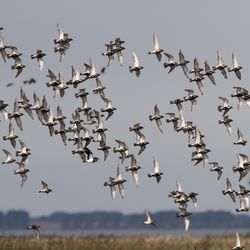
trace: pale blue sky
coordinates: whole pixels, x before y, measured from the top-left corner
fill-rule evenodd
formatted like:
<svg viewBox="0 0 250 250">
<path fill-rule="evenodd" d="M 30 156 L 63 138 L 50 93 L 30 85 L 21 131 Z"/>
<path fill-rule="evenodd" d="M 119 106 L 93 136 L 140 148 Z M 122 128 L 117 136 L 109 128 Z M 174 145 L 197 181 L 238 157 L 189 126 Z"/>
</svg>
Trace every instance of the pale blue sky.
<svg viewBox="0 0 250 250">
<path fill-rule="evenodd" d="M 11 112 L 15 96 L 19 98 L 19 90 L 23 80 L 33 77 L 38 80 L 35 85 L 23 86 L 29 98 L 33 103 L 33 90 L 41 97 L 45 94 L 49 104 L 56 114 L 56 107 L 59 103 L 69 120 L 74 109 L 81 105 L 81 101 L 74 98 L 75 89 L 71 88 L 66 93 L 64 98 L 52 99 L 53 91 L 45 86 L 48 67 L 56 73 L 61 71 L 66 81 L 70 79 L 72 64 L 83 72 L 83 62 L 87 62 L 91 57 L 99 70 L 108 60 L 100 54 L 105 50 L 104 44 L 118 36 L 125 40 L 124 66 L 120 67 L 116 59 L 101 79 L 106 88 L 106 96 L 111 99 L 117 110 L 105 124 L 108 129 L 107 136 L 107 144 L 112 147 L 116 146 L 115 139 L 126 140 L 131 152 L 137 154 L 138 149 L 133 146 L 136 137 L 127 128 L 139 121 L 144 127 L 143 132 L 150 143 L 142 155 L 135 158 L 142 167 L 139 173 L 139 188 L 135 187 L 130 173 L 124 174 L 127 180 L 124 200 L 117 194 L 115 199 L 111 200 L 109 189 L 103 186 L 108 177 L 116 175 L 116 167 L 119 162 L 118 155 L 111 152 L 106 162 L 103 162 L 103 154 L 96 150 L 97 144 L 89 146 L 101 160 L 95 164 L 83 164 L 79 157 L 71 154 L 74 145 L 70 143 L 65 147 L 58 136 L 50 137 L 47 128 L 42 126 L 36 117 L 33 122 L 26 114 L 23 120 L 24 131 L 16 130 L 19 136 L 31 149 L 28 167 L 30 172 L 24 187 L 20 189 L 20 177 L 13 174 L 16 165 L 7 166 L 2 164 L 0 171 L 0 184 L 1 210 L 6 211 L 10 209 L 26 209 L 33 215 L 47 214 L 59 210 L 68 211 L 117 210 L 125 213 L 142 212 L 146 208 L 152 211 L 178 209 L 167 194 L 174 189 L 176 180 L 180 181 L 184 190 L 198 192 L 198 211 L 223 209 L 234 211 L 238 204 L 233 204 L 229 198 L 223 196 L 221 192 L 225 187 L 226 176 L 232 180 L 234 187 L 238 189 L 238 175 L 232 173 L 232 166 L 237 164 L 236 152 L 248 154 L 250 146 L 240 147 L 232 145 L 236 138 L 236 128 L 240 127 L 246 139 L 250 140 L 248 120 L 250 110 L 244 105 L 239 111 L 236 109 L 237 101 L 230 98 L 234 86 L 243 86 L 250 90 L 248 83 L 250 79 L 249 70 L 250 39 L 247 31 L 250 22 L 249 11 L 250 3 L 230 1 L 139 1 L 46 1 L 40 2 L 28 0 L 14 3 L 6 0 L 1 6 L 0 25 L 6 29 L 2 31 L 6 44 L 16 45 L 23 54 L 23 63 L 27 66 L 17 80 L 10 68 L 12 62 L 3 63 L 0 59 L 0 80 L 2 85 L 0 98 L 9 103 Z M 160 133 L 155 124 L 149 121 L 148 116 L 156 103 L 162 114 L 169 112 L 177 112 L 176 107 L 170 105 L 168 101 L 185 95 L 184 88 L 192 88 L 198 93 L 196 83 L 189 83 L 179 68 L 169 75 L 163 67 L 164 57 L 160 64 L 154 56 L 147 55 L 153 44 L 153 33 L 157 34 L 160 45 L 164 50 L 178 58 L 179 48 L 192 63 L 195 55 L 202 66 L 206 58 L 212 67 L 216 62 L 216 51 L 220 47 L 225 64 L 232 66 L 231 55 L 235 48 L 239 62 L 243 66 L 241 82 L 231 73 L 226 81 L 219 72 L 215 74 L 217 86 L 213 86 L 206 78 L 204 82 L 204 96 L 199 97 L 198 104 L 192 114 L 190 110 L 190 103 L 184 103 L 184 115 L 187 120 L 192 120 L 206 136 L 205 141 L 212 151 L 209 155 L 209 161 L 217 161 L 225 168 L 221 180 L 217 182 L 216 173 L 210 173 L 207 165 L 204 169 L 201 164 L 194 168 L 191 159 L 191 150 L 187 146 L 187 136 L 182 133 L 177 134 L 170 125 L 164 122 L 164 134 Z M 59 55 L 54 53 L 53 39 L 57 37 L 57 22 L 74 39 L 62 63 L 59 62 Z M 229 97 L 234 109 L 229 113 L 233 120 L 231 138 L 227 133 L 224 127 L 217 124 L 221 116 L 216 107 L 221 103 L 217 96 Z M 132 64 L 132 50 L 136 53 L 144 68 L 139 79 L 129 73 L 128 66 Z M 90 80 L 84 85 L 91 94 L 88 99 L 90 107 L 98 109 L 104 106 L 102 100 L 91 93 L 96 81 Z M 159 184 L 146 176 L 153 169 L 153 156 L 156 158 L 164 175 Z M 43 71 L 39 72 L 37 63 L 29 58 L 38 49 L 43 49 L 47 54 Z M 41 179 L 47 182 L 54 191 L 48 195 L 38 194 Z M 3 120 L 0 124 L 2 136 L 8 133 L 8 126 Z M 9 142 L 2 141 L 1 147 L 14 152 Z M 4 88 L 7 82 L 15 82 L 12 88 Z M 241 182 L 247 186 L 249 176 Z M 131 161 L 125 161 L 122 167 L 127 166 Z M 193 66 L 190 62 L 189 69 Z"/>
</svg>

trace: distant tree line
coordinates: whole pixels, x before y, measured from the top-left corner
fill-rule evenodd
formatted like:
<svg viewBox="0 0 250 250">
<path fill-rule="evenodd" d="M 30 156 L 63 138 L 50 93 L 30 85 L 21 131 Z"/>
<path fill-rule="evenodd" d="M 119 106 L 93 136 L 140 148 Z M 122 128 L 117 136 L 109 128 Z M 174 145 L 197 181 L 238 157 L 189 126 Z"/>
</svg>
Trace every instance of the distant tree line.
<svg viewBox="0 0 250 250">
<path fill-rule="evenodd" d="M 135 214 L 125 214 L 118 212 L 107 212 L 103 211 L 93 212 L 69 213 L 63 212 L 55 212 L 50 215 L 31 218 L 27 211 L 19 210 L 11 210 L 6 213 L 0 212 L 0 229 L 24 229 L 31 223 L 37 223 L 49 225 L 50 223 L 58 225 L 59 228 L 64 229 L 95 229 L 99 228 L 110 229 L 116 229 L 145 228 L 143 222 L 145 219 L 145 213 Z M 205 211 L 207 212 L 194 213 L 190 218 L 190 222 L 193 229 L 240 228 L 250 228 L 250 215 L 234 214 L 224 211 Z M 156 222 L 158 228 L 163 229 L 178 229 L 183 228 L 183 219 L 176 217 L 176 211 L 163 211 L 151 214 Z"/>
<path fill-rule="evenodd" d="M 118 212 L 104 212 L 101 211 L 97 212 L 71 213 L 57 212 L 48 216 L 33 218 L 38 222 L 46 222 L 59 223 L 61 228 L 66 229 L 93 229 L 97 228 L 114 229 L 145 228 L 143 222 L 145 219 L 145 213 L 137 214 L 128 214 L 128 215 Z M 190 218 L 191 224 L 193 229 L 226 228 L 250 228 L 250 215 L 244 215 L 234 214 L 224 211 L 205 211 L 207 212 L 194 213 Z M 158 228 L 163 229 L 176 229 L 183 228 L 183 218 L 176 218 L 176 211 L 164 211 L 162 212 L 158 212 L 151 214 L 156 222 Z"/>
<path fill-rule="evenodd" d="M 4 213 L 0 211 L 0 228 L 3 229 L 21 229 L 26 228 L 30 221 L 30 217 L 28 212 L 21 210 L 11 210 L 4 214 Z"/>
</svg>

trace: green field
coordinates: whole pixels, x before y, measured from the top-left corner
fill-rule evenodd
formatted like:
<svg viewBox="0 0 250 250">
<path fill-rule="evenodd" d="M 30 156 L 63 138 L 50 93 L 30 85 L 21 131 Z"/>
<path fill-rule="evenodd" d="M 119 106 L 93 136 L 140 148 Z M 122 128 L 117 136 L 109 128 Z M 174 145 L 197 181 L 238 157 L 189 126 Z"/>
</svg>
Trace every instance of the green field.
<svg viewBox="0 0 250 250">
<path fill-rule="evenodd" d="M 171 250 L 222 250 L 231 249 L 235 244 L 235 234 L 230 236 L 206 237 L 181 237 L 171 236 L 161 237 L 163 236 L 155 237 L 151 236 L 145 237 L 79 237 L 43 237 L 39 240 L 29 237 L 4 237 L 0 238 L 0 249 L 3 250 L 103 250 L 137 250 L 139 249 L 162 250 L 166 249 Z M 250 235 L 241 235 L 241 243 L 246 249 L 250 249 Z"/>
</svg>

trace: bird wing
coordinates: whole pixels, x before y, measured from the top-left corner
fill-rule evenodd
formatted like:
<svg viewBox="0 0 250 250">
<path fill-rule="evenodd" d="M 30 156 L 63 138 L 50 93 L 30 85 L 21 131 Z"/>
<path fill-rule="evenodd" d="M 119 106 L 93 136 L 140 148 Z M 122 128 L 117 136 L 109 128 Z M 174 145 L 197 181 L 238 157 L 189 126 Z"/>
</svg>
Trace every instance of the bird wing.
<svg viewBox="0 0 250 250">
<path fill-rule="evenodd" d="M 154 115 L 159 115 L 160 113 L 159 109 L 157 105 L 158 104 L 155 104 L 154 109 Z"/>
<path fill-rule="evenodd" d="M 187 233 L 189 226 L 190 222 L 188 217 L 186 215 L 184 218 L 184 224 L 185 230 Z"/>
<path fill-rule="evenodd" d="M 225 79 L 227 79 L 227 74 L 224 68 L 223 68 L 220 70 Z"/>
<path fill-rule="evenodd" d="M 182 188 L 180 182 L 178 181 L 176 181 L 177 190 L 178 192 L 182 192 Z"/>
<path fill-rule="evenodd" d="M 133 179 L 137 187 L 139 186 L 139 179 L 137 170 L 136 170 L 132 171 L 132 173 Z"/>
<path fill-rule="evenodd" d="M 139 67 L 139 61 L 137 55 L 133 52 L 132 51 L 133 57 L 133 61 L 134 65 L 132 66 L 136 67 Z"/>
<path fill-rule="evenodd" d="M 34 229 L 36 237 L 39 241 L 40 237 L 39 229 L 35 229 L 35 231 Z"/>
<path fill-rule="evenodd" d="M 118 186 L 121 197 L 124 198 L 125 194 L 125 192 L 124 185 L 121 183 L 119 183 Z"/>
<path fill-rule="evenodd" d="M 64 38 L 64 34 L 63 30 L 59 24 L 57 24 L 57 26 L 59 34 L 59 40 L 65 39 Z"/>
<path fill-rule="evenodd" d="M 0 49 L 0 52 L 4 61 L 5 62 L 6 62 L 7 54 L 5 50 L 6 49 L 2 49 L 1 51 Z"/>
<path fill-rule="evenodd" d="M 122 179 L 122 172 L 118 164 L 117 169 L 117 179 L 120 180 Z"/>
<path fill-rule="evenodd" d="M 217 52 L 217 63 L 218 65 L 222 65 L 223 63 L 220 51 L 220 49 L 218 49 Z"/>
<path fill-rule="evenodd" d="M 147 221 L 151 221 L 151 219 L 152 221 L 151 216 L 148 210 L 146 209 L 145 208 L 146 220 Z"/>
<path fill-rule="evenodd" d="M 45 183 L 45 182 L 41 180 L 41 184 L 42 183 L 44 189 L 47 189 L 48 187 L 47 183 Z"/>
<path fill-rule="evenodd" d="M 239 140 L 243 140 L 243 136 L 239 128 L 237 128 L 238 141 Z"/>
<path fill-rule="evenodd" d="M 158 40 L 156 34 L 154 33 L 153 37 L 154 49 L 155 51 L 159 51 L 159 49 L 160 49 Z"/>
<path fill-rule="evenodd" d="M 17 126 L 21 129 L 19 130 L 23 130 L 21 118 L 19 117 L 15 117 L 15 122 L 16 120 Z"/>
<path fill-rule="evenodd" d="M 24 184 L 27 179 L 27 177 L 26 173 L 21 173 L 23 174 L 20 174 L 22 179 L 21 182 L 21 186 L 22 188 Z"/>
<path fill-rule="evenodd" d="M 236 247 L 241 247 L 240 239 L 239 234 L 240 233 L 236 232 Z"/>
<path fill-rule="evenodd" d="M 227 189 L 231 189 L 232 187 L 232 185 L 229 179 L 227 177 L 226 180 Z"/>
<path fill-rule="evenodd" d="M 235 73 L 238 79 L 241 80 L 241 74 L 240 70 L 236 70 Z"/>
<path fill-rule="evenodd" d="M 113 185 L 110 186 L 111 192 L 111 196 L 113 200 L 115 198 L 116 190 L 115 186 Z"/>
<path fill-rule="evenodd" d="M 41 58 L 36 59 L 38 60 L 39 70 L 42 71 L 44 63 L 43 59 Z"/>
<path fill-rule="evenodd" d="M 228 123 L 226 123 L 225 126 L 229 134 L 230 135 L 231 135 L 232 129 L 230 124 Z"/>
<path fill-rule="evenodd" d="M 156 123 L 158 128 L 159 128 L 160 132 L 163 133 L 163 127 L 162 123 L 160 119 L 156 119 Z"/>
<path fill-rule="evenodd" d="M 4 149 L 1 150 L 6 154 L 6 158 L 9 159 L 11 159 L 11 155 L 10 152 Z"/>
<path fill-rule="evenodd" d="M 217 180 L 219 180 L 222 174 L 222 170 L 219 170 L 217 171 L 218 175 Z"/>
<path fill-rule="evenodd" d="M 153 172 L 155 173 L 159 173 L 159 165 L 156 159 L 153 157 L 153 165 L 154 167 Z"/>
<path fill-rule="evenodd" d="M 229 193 L 230 196 L 234 203 L 235 201 L 236 203 L 235 195 L 233 193 Z"/>
<path fill-rule="evenodd" d="M 232 56 L 233 68 L 237 68 L 239 66 L 236 55 L 235 51 L 233 51 Z"/>
</svg>

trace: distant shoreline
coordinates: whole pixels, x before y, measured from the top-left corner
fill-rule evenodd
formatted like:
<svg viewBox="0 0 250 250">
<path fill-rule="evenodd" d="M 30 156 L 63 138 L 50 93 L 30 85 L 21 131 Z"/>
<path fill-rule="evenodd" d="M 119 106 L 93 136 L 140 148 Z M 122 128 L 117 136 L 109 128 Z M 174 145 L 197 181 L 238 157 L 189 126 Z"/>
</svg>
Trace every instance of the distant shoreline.
<svg viewBox="0 0 250 250">
<path fill-rule="evenodd" d="M 105 211 L 85 212 L 74 213 L 60 212 L 55 212 L 47 216 L 31 217 L 27 211 L 21 210 L 11 210 L 6 213 L 0 212 L 0 231 L 24 229 L 30 224 L 37 224 L 49 231 L 56 232 L 66 230 L 71 231 L 76 230 L 83 231 L 87 230 L 87 231 L 103 229 L 107 232 L 107 230 L 145 230 L 145 226 L 143 222 L 145 219 L 145 213 L 135 214 L 124 214 L 120 212 L 109 212 Z M 249 213 L 240 213 L 236 214 L 226 211 L 210 211 L 200 212 L 193 210 L 190 219 L 190 230 L 227 230 L 236 228 L 245 229 L 250 231 L 250 218 Z M 175 231 L 183 231 L 183 218 L 176 218 L 176 211 L 162 211 L 151 213 L 157 225 L 156 230 Z"/>
<path fill-rule="evenodd" d="M 48 228 L 41 225 L 40 234 L 44 237 L 57 237 L 64 238 L 77 237 L 81 238 L 90 237 L 113 237 L 117 238 L 138 237 L 169 237 L 173 238 L 178 237 L 212 237 L 228 237 L 235 234 L 236 231 L 243 235 L 248 235 L 250 238 L 250 230 L 245 228 L 235 228 L 213 229 L 190 229 L 187 233 L 183 229 L 173 230 L 159 229 L 146 226 L 142 229 L 115 229 L 111 230 L 102 228 L 89 230 L 90 229 L 72 230 L 62 229 L 56 230 L 52 230 Z M 0 237 L 29 237 L 33 233 L 25 229 L 19 230 L 0 230 Z"/>
</svg>

